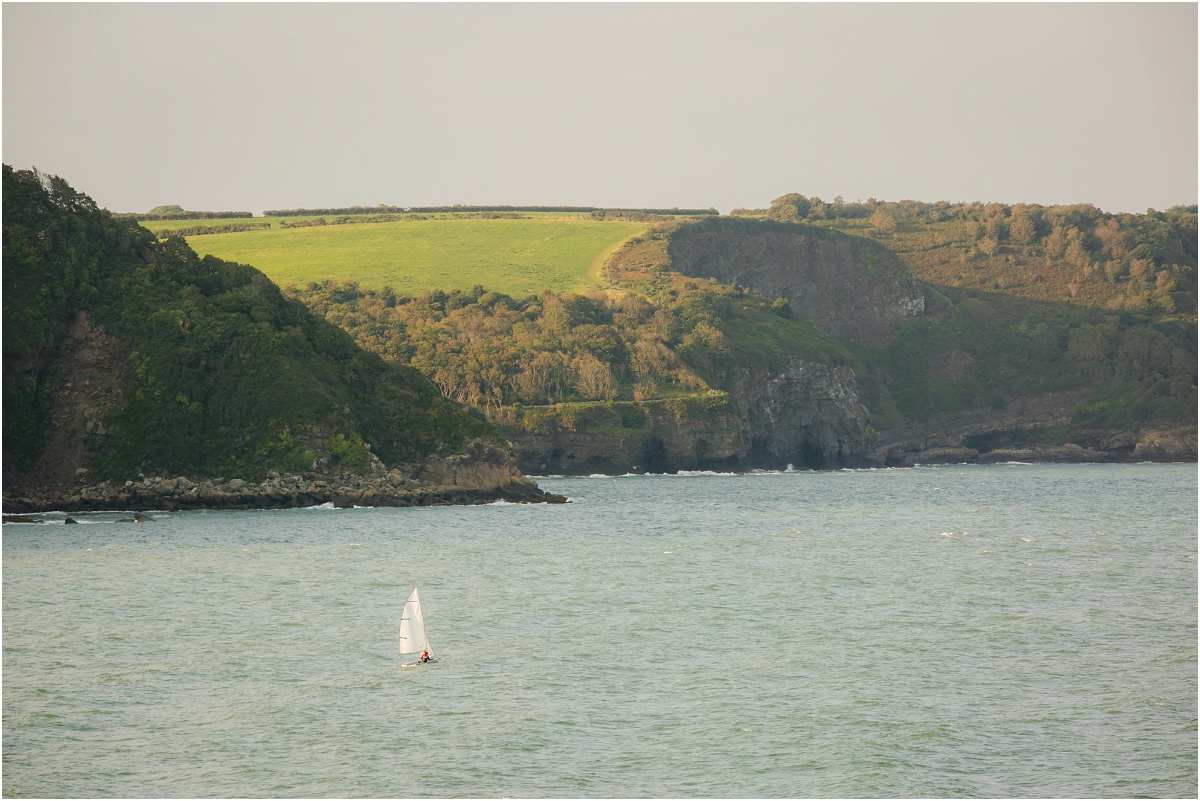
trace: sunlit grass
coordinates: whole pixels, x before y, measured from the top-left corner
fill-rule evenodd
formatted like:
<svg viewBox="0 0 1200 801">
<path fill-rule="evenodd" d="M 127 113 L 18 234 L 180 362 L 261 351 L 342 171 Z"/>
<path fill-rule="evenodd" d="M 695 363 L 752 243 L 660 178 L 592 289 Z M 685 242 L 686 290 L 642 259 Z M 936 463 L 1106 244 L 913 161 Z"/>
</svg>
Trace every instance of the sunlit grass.
<svg viewBox="0 0 1200 801">
<path fill-rule="evenodd" d="M 468 289 L 476 284 L 515 296 L 531 294 L 547 288 L 562 292 L 579 292 L 601 286 L 595 264 L 628 238 L 648 229 L 648 223 L 597 220 L 548 215 L 521 219 L 433 219 L 280 229 L 279 218 L 267 218 L 273 229 L 188 237 L 188 243 L 199 253 L 257 267 L 280 286 L 326 280 L 358 282 L 364 288 L 392 287 L 399 295 L 422 295 L 434 289 Z M 151 230 L 188 226 L 198 223 L 227 224 L 238 220 L 218 221 L 162 221 L 143 224 Z M 262 222 L 262 218 L 240 222 Z"/>
</svg>

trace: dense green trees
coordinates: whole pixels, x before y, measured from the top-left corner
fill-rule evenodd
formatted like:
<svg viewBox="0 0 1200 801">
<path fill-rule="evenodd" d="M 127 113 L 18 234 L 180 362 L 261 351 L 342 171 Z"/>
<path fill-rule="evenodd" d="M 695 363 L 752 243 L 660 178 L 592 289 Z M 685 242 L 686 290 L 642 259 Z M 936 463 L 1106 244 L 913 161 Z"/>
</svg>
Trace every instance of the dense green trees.
<svg viewBox="0 0 1200 801">
<path fill-rule="evenodd" d="M 177 205 L 157 206 L 146 214 L 118 214 L 113 216 L 123 219 L 134 219 L 140 221 L 184 220 L 215 219 L 232 219 L 253 218 L 252 212 L 246 211 L 188 211 Z"/>
<path fill-rule="evenodd" d="M 196 226 L 166 229 L 160 229 L 154 233 L 160 239 L 166 239 L 172 237 L 187 237 L 201 235 L 239 232 L 255 230 L 270 229 L 271 223 L 235 223 L 223 225 L 205 226 Z"/>
<path fill-rule="evenodd" d="M 45 441 L 56 360 L 63 350 L 66 327 L 80 309 L 123 342 L 128 361 L 124 404 L 105 420 L 106 433 L 88 442 L 97 476 L 129 477 L 148 470 L 195 475 L 231 474 L 249 478 L 271 469 L 308 469 L 315 459 L 343 458 L 356 452 L 344 443 L 363 442 L 385 461 L 419 460 L 429 453 L 456 453 L 467 436 L 498 436 L 489 425 L 449 404 L 418 371 L 392 364 L 357 347 L 348 335 L 290 299 L 255 269 L 196 255 L 180 238 L 160 242 L 133 221 L 115 219 L 59 179 L 4 167 L 4 429 L 6 465 L 27 466 Z"/>
<path fill-rule="evenodd" d="M 747 364 L 777 358 L 784 349 L 817 361 L 850 361 L 848 351 L 804 321 L 791 319 L 790 306 L 707 281 L 686 281 L 653 301 L 633 291 L 587 296 L 548 292 L 517 299 L 476 287 L 466 292 L 433 292 L 421 298 L 396 298 L 394 293 L 359 288 L 357 284 L 326 282 L 285 290 L 350 333 L 364 347 L 421 370 L 449 397 L 493 414 L 512 404 L 543 405 L 572 401 L 652 400 L 707 392 L 722 384 L 729 372 Z"/>
<path fill-rule="evenodd" d="M 864 396 L 878 424 L 891 425 L 904 418 L 917 419 L 977 407 L 1006 408 L 1010 402 L 1055 393 L 1079 393 L 1087 398 L 1077 408 L 1072 424 L 1086 428 L 1193 427 L 1197 405 L 1197 355 L 1194 326 L 1178 321 L 1154 321 L 1125 312 L 1110 312 L 1065 304 L 1052 304 L 963 289 L 930 287 L 928 313 L 900 329 L 892 341 L 879 349 L 859 349 Z"/>
<path fill-rule="evenodd" d="M 539 212 L 583 214 L 600 213 L 624 218 L 629 215 L 694 216 L 718 215 L 716 208 L 700 209 L 682 209 L 678 208 L 664 209 L 607 209 L 590 206 L 560 206 L 464 205 L 399 207 L 381 204 L 373 207 L 360 206 L 333 208 L 270 210 L 264 211 L 264 216 L 287 217 L 412 213 L 423 214 L 466 213 L 492 213 Z"/>
<path fill-rule="evenodd" d="M 704 390 L 708 387 L 668 346 L 693 333 L 674 326 L 647 301 L 633 294 L 617 300 L 546 292 L 518 300 L 477 286 L 469 291 L 433 292 L 421 298 L 396 299 L 393 293 L 359 289 L 356 284 L 327 282 L 287 291 L 353 334 L 361 345 L 421 369 L 450 398 L 491 411 L 515 403 L 542 405 L 571 400 L 607 400 Z"/>
</svg>

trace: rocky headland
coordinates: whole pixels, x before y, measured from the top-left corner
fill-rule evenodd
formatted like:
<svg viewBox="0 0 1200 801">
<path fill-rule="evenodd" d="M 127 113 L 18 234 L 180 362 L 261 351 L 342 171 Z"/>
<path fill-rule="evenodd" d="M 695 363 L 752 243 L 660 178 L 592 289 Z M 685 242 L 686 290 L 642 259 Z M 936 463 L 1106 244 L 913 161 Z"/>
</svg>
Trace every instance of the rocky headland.
<svg viewBox="0 0 1200 801">
<path fill-rule="evenodd" d="M 1064 392 L 1017 400 L 1000 410 L 988 407 L 971 409 L 953 414 L 936 415 L 922 421 L 912 421 L 880 432 L 871 461 L 878 466 L 910 466 L 916 464 L 962 463 L 990 464 L 1008 462 L 1061 463 L 1195 462 L 1197 458 L 1197 431 L 1195 427 L 1179 429 L 1092 429 L 1071 426 L 1073 409 L 1083 395 L 1077 392 Z"/>
<path fill-rule="evenodd" d="M 1074 463 L 1196 462 L 1197 458 L 1197 438 L 1195 432 L 1133 432 L 1114 430 L 1079 431 L 1078 441 L 1059 444 L 1038 443 L 1021 447 L 998 447 L 982 450 L 962 445 L 938 445 L 934 444 L 884 447 L 879 449 L 873 462 L 878 466 L 906 466 L 940 464 L 995 464 L 1016 462 L 1045 464 Z"/>
<path fill-rule="evenodd" d="M 526 409 L 524 419 L 500 426 L 517 447 L 524 470 L 570 474 L 714 470 L 735 471 L 792 466 L 799 469 L 912 466 L 917 464 L 1030 462 L 1049 463 L 1196 462 L 1196 427 L 1148 421 L 1132 428 L 1090 427 L 1075 422 L 1077 407 L 1088 404 L 1096 391 L 1095 381 L 1078 381 L 1075 388 L 1053 391 L 983 393 L 980 360 L 988 353 L 969 353 L 970 344 L 948 337 L 925 346 L 903 367 L 888 362 L 859 376 L 850 365 L 820 362 L 795 353 L 771 360 L 770 368 L 748 364 L 706 377 L 726 402 L 703 410 L 676 402 L 669 413 L 643 403 L 642 415 L 591 412 L 574 416 L 569 425 L 528 421 L 538 414 Z M 880 245 L 815 227 L 761 220 L 720 218 L 670 228 L 659 251 L 652 238 L 617 254 L 607 267 L 610 278 L 632 285 L 674 274 L 748 288 L 768 298 L 784 300 L 791 311 L 825 333 L 855 344 L 861 353 L 886 352 L 903 327 L 923 324 L 936 328 L 953 312 L 936 288 L 920 283 L 906 263 Z M 878 402 L 897 371 L 921 366 L 920 360 L 929 360 L 937 387 L 915 386 L 912 393 L 975 394 L 975 404 L 952 412 L 900 413 Z M 884 407 L 883 422 L 874 422 L 867 406 Z M 999 373 L 1011 376 L 1013 367 L 1002 364 Z M 936 302 L 930 322 L 929 298 Z"/>
<path fill-rule="evenodd" d="M 374 459 L 375 468 L 367 474 L 348 473 L 280 475 L 274 471 L 261 481 L 249 481 L 239 478 L 140 477 L 136 480 L 88 483 L 85 470 L 73 487 L 19 487 L 4 494 L 3 507 L 5 514 L 24 514 L 44 512 L 135 511 L 205 509 L 280 509 L 332 504 L 337 507 L 376 506 L 393 507 L 480 504 L 501 500 L 532 503 L 563 503 L 567 498 L 545 492 L 518 470 L 509 452 L 476 440 L 468 445 L 465 454 L 449 457 L 431 456 L 419 465 L 399 465 L 389 470 Z"/>
</svg>

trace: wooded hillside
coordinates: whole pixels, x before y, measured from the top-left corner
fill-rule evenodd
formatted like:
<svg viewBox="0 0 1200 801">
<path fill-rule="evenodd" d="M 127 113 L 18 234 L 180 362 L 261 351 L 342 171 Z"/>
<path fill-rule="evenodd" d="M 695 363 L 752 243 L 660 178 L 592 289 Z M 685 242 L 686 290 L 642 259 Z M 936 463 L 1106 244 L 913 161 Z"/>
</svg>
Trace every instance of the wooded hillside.
<svg viewBox="0 0 1200 801">
<path fill-rule="evenodd" d="M 388 462 L 417 461 L 432 453 L 457 453 L 467 437 L 497 437 L 494 427 L 442 399 L 436 388 L 413 368 L 387 362 L 355 345 L 349 335 L 280 292 L 258 269 L 197 255 L 179 238 L 162 243 L 134 221 L 115 218 L 61 179 L 4 165 L 4 456 L 6 485 L 30 468 L 54 436 L 98 478 L 127 478 L 157 470 L 170 475 L 255 477 L 268 471 L 365 466 L 370 451 Z M 77 420 L 62 416 L 72 402 L 86 403 Z M 102 405 L 93 390 L 101 381 L 111 390 Z M 69 359 L 76 367 L 73 376 L 64 371 Z"/>
<path fill-rule="evenodd" d="M 1138 214 L 1104 212 L 1092 205 L 1042 206 L 1034 204 L 928 203 L 915 201 L 850 203 L 838 198 L 830 202 L 793 193 L 776 198 L 769 209 L 735 211 L 734 216 L 764 216 L 774 220 L 827 226 L 879 241 L 901 256 L 921 279 L 936 284 L 1150 315 L 1176 315 L 1195 322 L 1197 309 L 1197 206 L 1181 206 Z"/>
</svg>

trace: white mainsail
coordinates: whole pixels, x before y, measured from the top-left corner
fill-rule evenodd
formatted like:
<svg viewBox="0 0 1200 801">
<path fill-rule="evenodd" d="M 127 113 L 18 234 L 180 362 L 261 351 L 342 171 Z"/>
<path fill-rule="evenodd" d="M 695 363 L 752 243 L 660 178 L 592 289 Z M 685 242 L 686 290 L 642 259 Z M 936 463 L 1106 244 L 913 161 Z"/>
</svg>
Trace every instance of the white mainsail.
<svg viewBox="0 0 1200 801">
<path fill-rule="evenodd" d="M 399 631 L 399 652 L 402 657 L 414 656 L 419 657 L 423 651 L 429 651 L 432 657 L 432 650 L 425 631 L 422 612 L 417 588 L 415 586 L 403 609 Z"/>
</svg>

